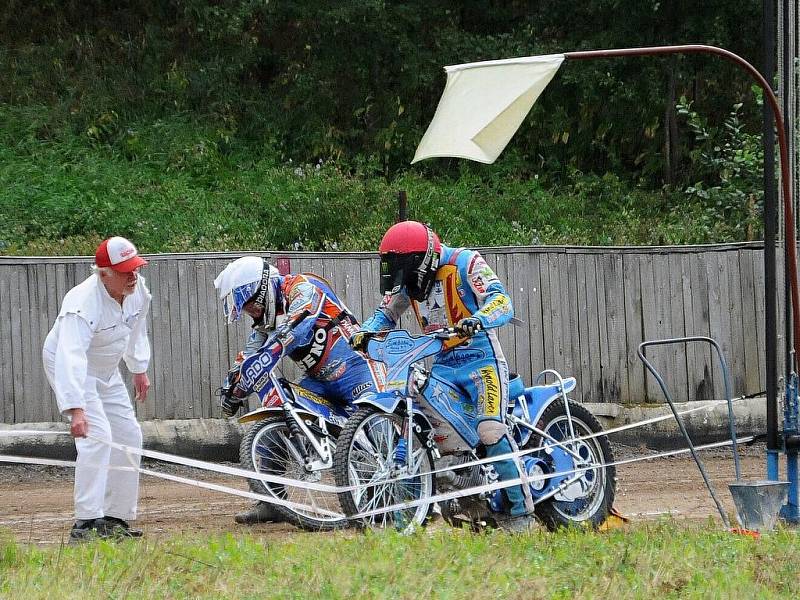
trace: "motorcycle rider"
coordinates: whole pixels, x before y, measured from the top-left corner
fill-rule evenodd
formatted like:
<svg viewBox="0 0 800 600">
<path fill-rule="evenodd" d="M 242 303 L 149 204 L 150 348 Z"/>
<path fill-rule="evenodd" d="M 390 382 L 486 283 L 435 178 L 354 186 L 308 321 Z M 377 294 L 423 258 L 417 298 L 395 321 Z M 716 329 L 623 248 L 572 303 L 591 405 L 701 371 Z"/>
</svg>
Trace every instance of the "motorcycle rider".
<svg viewBox="0 0 800 600">
<path fill-rule="evenodd" d="M 358 330 L 358 322 L 325 279 L 310 273 L 280 275 L 276 268 L 260 257 L 248 256 L 233 261 L 216 277 L 214 284 L 223 303 L 224 316 L 229 324 L 238 321 L 243 312 L 253 318 L 252 330 L 244 349 L 238 356 L 223 385 L 221 407 L 225 417 L 233 417 L 245 401 L 233 394 L 239 376 L 239 370 L 244 359 L 258 351 L 271 334 L 275 333 L 289 356 L 305 371 L 301 386 L 334 402 L 350 403 L 365 394 L 381 391 L 385 386 L 385 369 L 382 364 L 368 359 L 350 347 L 349 340 Z M 270 503 L 259 502 L 249 510 L 236 515 L 235 521 L 241 525 L 280 520 Z"/>
<path fill-rule="evenodd" d="M 454 325 L 460 336 L 446 342 L 442 351 L 434 360 L 432 374 L 453 385 L 445 394 L 459 396 L 459 403 L 437 400 L 439 393 L 428 386 L 423 393 L 433 410 L 439 412 L 472 446 L 483 444 L 488 458 L 512 452 L 513 444 L 504 421 L 508 399 L 509 369 L 494 329 L 513 319 L 512 303 L 502 283 L 477 251 L 443 245 L 434 231 L 426 225 L 415 221 L 403 221 L 387 229 L 379 247 L 382 302 L 351 342 L 355 349 L 365 349 L 367 337 L 363 332 L 376 332 L 395 328 L 402 314 L 411 306 L 422 329 L 427 332 Z M 504 489 L 510 505 L 510 514 L 500 522 L 503 527 L 512 531 L 525 531 L 532 525 L 532 500 L 520 485 Z M 492 462 L 501 481 L 517 479 L 520 473 L 513 458 Z M 462 403 L 468 404 L 468 411 L 462 411 Z M 449 411 L 456 419 L 445 417 Z"/>
</svg>

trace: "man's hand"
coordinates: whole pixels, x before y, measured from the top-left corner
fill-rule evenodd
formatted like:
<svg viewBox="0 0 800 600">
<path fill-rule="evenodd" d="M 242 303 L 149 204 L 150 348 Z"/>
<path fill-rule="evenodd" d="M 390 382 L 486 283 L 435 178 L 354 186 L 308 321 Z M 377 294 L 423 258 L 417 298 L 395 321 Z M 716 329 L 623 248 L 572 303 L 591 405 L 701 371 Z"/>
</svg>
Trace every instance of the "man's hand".
<svg viewBox="0 0 800 600">
<path fill-rule="evenodd" d="M 137 373 L 133 375 L 133 381 L 135 392 L 135 400 L 142 402 L 145 400 L 150 386 L 150 381 L 146 372 L 142 373 Z"/>
<path fill-rule="evenodd" d="M 458 334 L 462 336 L 470 337 L 482 329 L 482 325 L 480 320 L 474 317 L 469 317 L 461 319 L 455 326 L 455 329 Z"/>
<path fill-rule="evenodd" d="M 70 414 L 70 433 L 73 438 L 83 438 L 87 436 L 89 429 L 89 425 L 83 409 L 79 408 L 73 408 L 68 411 Z"/>
<path fill-rule="evenodd" d="M 369 338 L 368 332 L 362 331 L 357 331 L 350 339 L 349 344 L 353 350 L 365 352 L 368 344 Z"/>
</svg>

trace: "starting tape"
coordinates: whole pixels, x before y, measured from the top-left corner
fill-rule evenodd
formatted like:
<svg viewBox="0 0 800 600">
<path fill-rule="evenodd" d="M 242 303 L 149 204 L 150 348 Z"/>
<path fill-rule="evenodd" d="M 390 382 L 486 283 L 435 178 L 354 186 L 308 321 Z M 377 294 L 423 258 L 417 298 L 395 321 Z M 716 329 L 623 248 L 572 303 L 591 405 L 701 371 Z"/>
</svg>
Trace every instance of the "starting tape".
<svg viewBox="0 0 800 600">
<path fill-rule="evenodd" d="M 411 477 L 424 477 L 451 470 L 454 465 L 408 476 L 349 486 L 335 486 L 262 473 L 179 456 L 167 453 L 131 447 L 104 439 L 88 436 L 94 440 L 124 453 L 131 467 L 103 466 L 109 469 L 135 470 L 147 475 L 201 488 L 278 505 L 297 511 L 334 518 L 346 518 L 344 514 L 317 506 L 310 495 L 311 504 L 292 502 L 272 495 L 260 494 L 186 477 L 168 474 L 138 466 L 138 457 L 144 457 L 212 472 L 302 489 L 312 492 L 339 493 L 351 492 L 374 486 L 384 486 L 403 481 Z M 400 503 L 362 512 L 349 518 L 357 519 L 473 495 L 497 490 L 546 479 L 681 454 L 691 452 L 686 448 L 656 454 L 616 461 L 609 463 L 592 464 L 567 471 L 534 476 L 529 474 L 519 478 L 456 490 L 418 500 Z M 0 462 L 23 464 L 36 464 L 74 468 L 76 462 L 72 461 L 5 455 L 0 455 Z M 569 442 L 582 441 L 675 418 L 672 413 L 569 440 Z M 458 464 L 455 468 L 461 469 L 508 459 L 516 460 L 523 456 L 543 450 L 542 446 Z M 0 430 L 0 438 L 6 437 L 69 435 L 69 431 Z M 710 411 L 727 402 L 723 400 L 678 412 L 681 415 L 702 411 Z M 701 450 L 732 445 L 732 440 L 694 447 Z M 752 437 L 737 439 L 738 444 L 751 441 Z M 745 399 L 741 396 L 732 402 Z"/>
</svg>

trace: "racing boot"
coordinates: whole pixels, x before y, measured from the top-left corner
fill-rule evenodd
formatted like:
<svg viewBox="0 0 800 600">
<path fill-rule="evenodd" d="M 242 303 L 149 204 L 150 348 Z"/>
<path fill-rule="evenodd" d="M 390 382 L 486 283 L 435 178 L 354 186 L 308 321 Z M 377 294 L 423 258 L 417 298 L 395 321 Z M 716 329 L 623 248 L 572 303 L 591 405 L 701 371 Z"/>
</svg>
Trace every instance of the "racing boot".
<svg viewBox="0 0 800 600">
<path fill-rule="evenodd" d="M 502 489 L 509 504 L 509 514 L 500 516 L 496 519 L 499 527 L 506 531 L 514 533 L 530 532 L 535 525 L 535 520 L 532 514 L 532 503 L 520 484 Z M 496 461 L 492 463 L 500 481 L 507 481 L 519 478 L 520 474 L 516 464 L 512 459 Z M 496 443 L 485 446 L 487 458 L 491 458 L 511 453 L 513 449 L 507 437 L 503 437 Z"/>
<path fill-rule="evenodd" d="M 538 526 L 536 520 L 532 515 L 526 514 L 516 516 L 508 514 L 506 515 L 498 516 L 496 520 L 498 527 L 505 532 L 514 534 L 534 532 Z"/>
<path fill-rule="evenodd" d="M 239 513 L 235 515 L 235 522 L 239 524 L 250 525 L 269 522 L 282 522 L 283 518 L 280 515 L 270 503 L 259 501 L 246 511 Z"/>
</svg>

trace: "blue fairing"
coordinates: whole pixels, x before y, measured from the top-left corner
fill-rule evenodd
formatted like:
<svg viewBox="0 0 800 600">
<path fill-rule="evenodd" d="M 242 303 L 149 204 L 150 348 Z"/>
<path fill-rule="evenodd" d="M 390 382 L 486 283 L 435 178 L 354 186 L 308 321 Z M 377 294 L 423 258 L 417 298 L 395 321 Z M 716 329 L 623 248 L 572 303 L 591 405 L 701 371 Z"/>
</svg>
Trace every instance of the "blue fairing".
<svg viewBox="0 0 800 600">
<path fill-rule="evenodd" d="M 524 388 L 524 397 L 527 402 L 528 412 L 532 421 L 535 422 L 541 413 L 551 401 L 561 397 L 561 388 L 559 383 L 555 383 L 547 385 L 537 386 Z M 524 418 L 523 408 L 517 394 L 510 396 L 516 400 L 514 408 L 514 415 L 520 418 Z M 569 393 L 576 387 L 576 379 L 571 377 L 564 379 L 564 392 Z"/>
<path fill-rule="evenodd" d="M 417 337 L 410 335 L 406 330 L 395 330 L 386 334 L 385 338 L 381 340 L 369 340 L 366 353 L 372 358 L 385 363 L 390 372 L 389 380 L 393 379 L 391 372 L 396 370 L 400 373 L 404 372 L 414 362 L 439 353 L 443 344 L 442 340 L 421 336 Z"/>
<path fill-rule="evenodd" d="M 354 404 L 359 405 L 371 405 L 387 413 L 392 413 L 396 410 L 397 406 L 402 398 L 401 394 L 395 390 L 396 391 L 382 392 L 374 394 L 368 394 L 354 401 Z"/>
<path fill-rule="evenodd" d="M 244 360 L 240 370 L 241 376 L 236 386 L 246 393 L 257 392 L 262 399 L 271 386 L 270 373 L 283 355 L 283 346 L 279 343 L 269 339 L 258 351 Z"/>
</svg>

